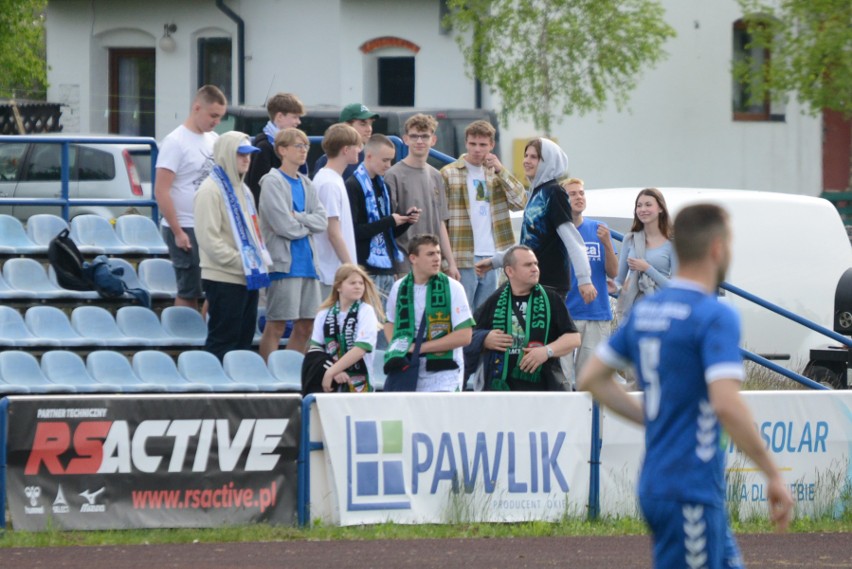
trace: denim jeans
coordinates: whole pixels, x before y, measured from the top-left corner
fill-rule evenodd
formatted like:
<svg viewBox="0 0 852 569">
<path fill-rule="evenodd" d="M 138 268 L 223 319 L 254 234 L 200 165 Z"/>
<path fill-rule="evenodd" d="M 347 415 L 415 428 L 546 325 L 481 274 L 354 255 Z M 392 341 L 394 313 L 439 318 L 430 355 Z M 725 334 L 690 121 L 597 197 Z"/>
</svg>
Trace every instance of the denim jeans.
<svg viewBox="0 0 852 569">
<path fill-rule="evenodd" d="M 497 290 L 497 270 L 493 269 L 487 273 L 482 278 L 477 276 L 474 268 L 461 268 L 459 270 L 461 277 L 461 283 L 464 288 L 472 313 L 492 294 Z M 474 264 L 484 259 L 490 258 L 490 256 L 474 256 Z"/>
</svg>

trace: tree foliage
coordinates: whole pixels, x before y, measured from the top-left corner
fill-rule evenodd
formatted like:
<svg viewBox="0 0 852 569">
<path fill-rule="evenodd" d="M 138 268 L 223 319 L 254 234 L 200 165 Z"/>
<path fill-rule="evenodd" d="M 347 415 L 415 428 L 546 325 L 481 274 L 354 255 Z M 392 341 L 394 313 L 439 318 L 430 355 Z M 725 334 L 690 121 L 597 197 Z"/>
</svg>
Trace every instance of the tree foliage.
<svg viewBox="0 0 852 569">
<path fill-rule="evenodd" d="M 48 0 L 0 0 L 0 97 L 13 97 L 35 99 L 45 98 L 46 78 L 46 68 L 44 25 L 44 14 Z"/>
<path fill-rule="evenodd" d="M 774 2 L 763 0 L 739 0 L 752 41 L 751 47 L 769 50 L 770 56 L 761 65 L 747 58 L 733 68 L 737 78 L 751 85 L 751 98 L 756 101 L 763 100 L 769 93 L 773 98 L 781 99 L 793 92 L 810 113 L 817 114 L 824 109 L 839 111 L 847 118 L 852 118 L 852 0 L 778 0 Z"/>
<path fill-rule="evenodd" d="M 620 111 L 624 106 L 642 71 L 664 58 L 663 44 L 676 33 L 664 21 L 664 10 L 656 0 L 448 0 L 451 11 L 444 22 L 453 27 L 472 76 L 486 84 L 501 96 L 503 121 L 511 115 L 532 119 L 536 127 L 548 134 L 554 120 L 561 121 L 562 116 L 603 110 L 612 101 Z"/>
</svg>

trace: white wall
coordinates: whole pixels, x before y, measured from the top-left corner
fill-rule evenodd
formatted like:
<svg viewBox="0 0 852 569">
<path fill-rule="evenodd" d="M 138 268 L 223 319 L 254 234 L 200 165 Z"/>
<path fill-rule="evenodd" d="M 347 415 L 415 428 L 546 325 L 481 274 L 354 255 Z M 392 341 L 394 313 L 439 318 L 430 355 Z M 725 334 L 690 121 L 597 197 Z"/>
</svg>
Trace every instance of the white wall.
<svg viewBox="0 0 852 569">
<path fill-rule="evenodd" d="M 817 195 L 821 192 L 821 124 L 819 119 L 802 116 L 796 103 L 786 104 L 786 122 L 736 122 L 732 120 L 732 82 L 731 77 L 732 23 L 742 16 L 734 0 L 721 0 L 710 3 L 699 0 L 669 0 L 665 1 L 667 22 L 677 30 L 677 37 L 666 44 L 667 59 L 645 75 L 629 100 L 629 112 L 617 113 L 614 109 L 582 118 L 571 117 L 551 130 L 569 156 L 572 174 L 585 179 L 589 187 L 654 186 L 678 186 L 740 188 Z M 514 120 L 502 128 L 504 157 L 511 152 L 511 139 L 542 135 L 529 124 Z"/>
</svg>

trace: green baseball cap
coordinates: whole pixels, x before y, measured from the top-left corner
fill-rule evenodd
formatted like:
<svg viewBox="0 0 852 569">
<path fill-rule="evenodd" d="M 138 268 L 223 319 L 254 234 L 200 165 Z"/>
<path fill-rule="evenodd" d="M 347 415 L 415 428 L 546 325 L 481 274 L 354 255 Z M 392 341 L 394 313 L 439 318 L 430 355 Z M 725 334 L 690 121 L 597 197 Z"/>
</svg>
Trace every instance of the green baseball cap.
<svg viewBox="0 0 852 569">
<path fill-rule="evenodd" d="M 339 122 L 347 122 L 360 119 L 360 120 L 375 119 L 380 116 L 376 113 L 371 112 L 367 106 L 360 103 L 354 103 L 346 106 L 341 110 L 339 117 Z"/>
</svg>

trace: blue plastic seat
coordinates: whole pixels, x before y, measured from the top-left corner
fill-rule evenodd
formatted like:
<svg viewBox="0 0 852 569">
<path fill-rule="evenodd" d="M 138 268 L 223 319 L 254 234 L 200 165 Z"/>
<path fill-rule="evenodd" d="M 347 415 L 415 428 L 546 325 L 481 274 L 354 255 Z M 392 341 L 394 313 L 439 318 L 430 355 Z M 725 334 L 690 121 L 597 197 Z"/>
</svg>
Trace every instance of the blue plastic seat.
<svg viewBox="0 0 852 569">
<path fill-rule="evenodd" d="M 177 292 L 177 285 L 174 269 L 170 260 L 154 258 L 155 259 L 145 259 L 140 262 L 138 266 L 138 276 L 143 288 L 149 291 L 152 298 L 161 299 L 175 299 Z"/>
<path fill-rule="evenodd" d="M 109 264 L 112 269 L 121 268 L 124 272 L 119 277 L 126 285 L 129 288 L 144 288 L 139 280 L 137 273 L 133 265 L 124 259 L 116 257 L 109 258 Z"/>
<path fill-rule="evenodd" d="M 118 310 L 115 318 L 117 326 L 125 336 L 139 338 L 144 341 L 146 346 L 169 346 L 180 345 L 181 341 L 165 332 L 155 312 L 149 308 L 138 306 L 125 306 Z"/>
<path fill-rule="evenodd" d="M 232 380 L 238 383 L 248 383 L 256 385 L 262 391 L 285 391 L 289 389 L 287 385 L 277 380 L 270 372 L 262 357 L 258 353 L 247 350 L 233 350 L 225 354 L 223 365 L 225 372 Z"/>
<path fill-rule="evenodd" d="M 47 246 L 41 246 L 33 242 L 27 234 L 21 222 L 16 218 L 12 216 L 4 214 L 0 214 L 0 254 L 21 255 L 46 254 L 47 250 Z"/>
<path fill-rule="evenodd" d="M 90 375 L 82 358 L 74 352 L 63 350 L 53 350 L 44 353 L 41 358 L 41 369 L 45 376 L 54 383 L 73 386 L 78 393 L 112 393 L 121 391 L 118 386 L 103 384 L 97 381 Z"/>
<path fill-rule="evenodd" d="M 198 383 L 189 383 L 178 371 L 175 363 L 170 356 L 162 352 L 154 350 L 142 350 L 134 354 L 132 360 L 132 366 L 137 375 L 143 382 L 162 385 L 170 392 L 183 392 L 212 391 L 212 386 Z"/>
<path fill-rule="evenodd" d="M 2 272 L 0 272 L 0 300 L 35 300 L 37 297 L 36 292 L 20 290 L 13 287 L 2 277 Z"/>
<path fill-rule="evenodd" d="M 171 306 L 164 309 L 160 316 L 161 324 L 164 331 L 171 336 L 180 340 L 180 344 L 191 346 L 204 346 L 208 331 L 206 323 L 200 313 L 196 310 L 189 307 L 181 306 Z"/>
<path fill-rule="evenodd" d="M 50 282 L 43 266 L 32 258 L 13 258 L 6 261 L 3 265 L 3 277 L 12 288 L 24 291 L 29 291 L 35 294 L 36 298 L 47 300 L 65 298 L 70 297 L 67 291 Z"/>
<path fill-rule="evenodd" d="M 72 311 L 71 318 L 71 325 L 78 334 L 101 345 L 113 347 L 136 346 L 145 346 L 149 344 L 146 338 L 133 336 L 129 337 L 122 332 L 111 313 L 102 307 L 94 306 L 79 306 Z"/>
<path fill-rule="evenodd" d="M 133 370 L 127 358 L 121 353 L 109 350 L 98 350 L 90 353 L 86 359 L 86 367 L 90 375 L 97 381 L 103 384 L 115 386 L 122 392 L 129 393 L 152 392 L 166 392 L 166 386 L 151 384 L 142 382 Z"/>
<path fill-rule="evenodd" d="M 82 291 L 67 289 L 61 286 L 58 281 L 55 270 L 50 264 L 47 268 L 49 281 L 63 292 L 64 297 L 71 299 L 82 301 L 93 300 L 99 300 L 101 297 L 98 292 L 91 290 Z"/>
<path fill-rule="evenodd" d="M 53 306 L 34 306 L 27 310 L 25 316 L 25 322 L 30 331 L 40 339 L 49 341 L 55 345 L 66 346 L 104 345 L 103 341 L 83 337 L 73 329 L 65 312 Z"/>
<path fill-rule="evenodd" d="M 26 324 L 22 316 L 16 309 L 6 306 L 0 305 L 0 346 L 13 347 L 60 346 L 59 341 L 47 339 L 42 339 L 33 334 Z"/>
<path fill-rule="evenodd" d="M 68 225 L 66 221 L 60 217 L 52 214 L 37 214 L 28 218 L 26 225 L 26 232 L 31 241 L 40 246 L 47 248 L 51 240 L 63 230 L 68 229 Z"/>
<path fill-rule="evenodd" d="M 126 245 L 142 249 L 149 255 L 168 255 L 168 249 L 154 221 L 150 217 L 139 215 L 123 215 L 116 218 L 115 230 L 117 237 Z"/>
<path fill-rule="evenodd" d="M 85 214 L 74 217 L 71 221 L 71 237 L 77 245 L 82 254 L 100 254 L 117 255 L 146 254 L 148 249 L 130 246 L 124 243 L 119 239 L 112 225 L 106 218 L 92 214 Z"/>
<path fill-rule="evenodd" d="M 53 383 L 46 378 L 42 371 L 36 358 L 30 353 L 19 351 L 2 351 L 0 355 L 0 374 L 6 383 L 26 387 L 30 393 L 38 394 L 59 393 L 72 393 L 76 391 L 73 386 Z"/>
<path fill-rule="evenodd" d="M 301 374 L 302 364 L 304 360 L 304 354 L 294 350 L 280 349 L 274 351 L 269 355 L 267 363 L 269 371 L 277 380 L 285 386 L 285 390 L 297 392 L 301 391 L 302 387 Z"/>
<path fill-rule="evenodd" d="M 231 380 L 225 373 L 222 366 L 217 357 L 208 352 L 200 350 L 183 351 L 179 356 L 177 364 L 179 372 L 190 382 L 210 385 L 214 391 L 235 392 L 259 392 L 258 386 L 250 383 L 237 383 Z"/>
</svg>

